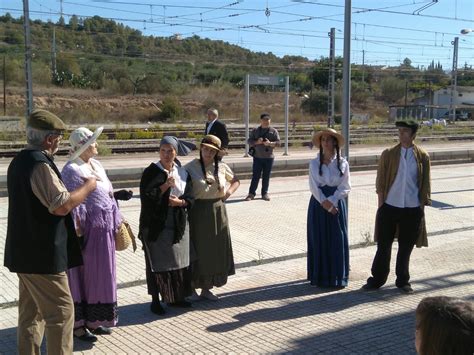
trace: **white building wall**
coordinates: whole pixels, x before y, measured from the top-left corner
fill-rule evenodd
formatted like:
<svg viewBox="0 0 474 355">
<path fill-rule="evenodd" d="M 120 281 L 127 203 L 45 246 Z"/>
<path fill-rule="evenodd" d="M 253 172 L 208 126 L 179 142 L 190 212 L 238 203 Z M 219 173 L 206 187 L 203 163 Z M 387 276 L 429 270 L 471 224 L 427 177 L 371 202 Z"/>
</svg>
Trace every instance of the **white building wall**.
<svg viewBox="0 0 474 355">
<path fill-rule="evenodd" d="M 434 109 L 434 117 L 437 118 L 444 115 L 449 109 L 451 102 L 451 88 L 445 88 L 434 92 L 433 101 L 433 105 L 438 106 L 443 106 L 442 108 Z M 458 87 L 458 89 L 455 93 L 454 98 L 454 105 L 458 106 L 473 105 L 474 107 L 474 87 Z"/>
</svg>

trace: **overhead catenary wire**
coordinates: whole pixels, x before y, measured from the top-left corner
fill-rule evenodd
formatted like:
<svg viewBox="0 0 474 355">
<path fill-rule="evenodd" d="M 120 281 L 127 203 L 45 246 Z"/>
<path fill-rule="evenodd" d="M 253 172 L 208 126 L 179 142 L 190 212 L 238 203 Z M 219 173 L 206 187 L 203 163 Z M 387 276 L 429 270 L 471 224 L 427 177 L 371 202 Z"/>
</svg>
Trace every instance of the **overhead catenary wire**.
<svg viewBox="0 0 474 355">
<path fill-rule="evenodd" d="M 167 18 L 175 17 L 181 21 L 186 21 L 186 26 L 176 20 L 169 23 L 159 25 L 153 20 L 153 26 L 148 26 L 148 30 L 154 26 L 160 26 L 156 28 L 160 30 L 167 28 L 172 30 L 178 26 L 201 29 L 189 33 L 190 35 L 212 31 L 230 31 L 254 33 L 259 33 L 263 32 L 271 36 L 299 36 L 308 40 L 326 37 L 317 35 L 317 31 L 305 31 L 305 33 L 298 33 L 303 30 L 293 27 L 283 30 L 283 21 L 277 21 L 268 23 L 245 25 L 226 22 L 213 22 L 213 18 L 217 19 L 228 18 L 228 16 L 217 16 L 205 19 L 209 26 L 197 25 L 191 25 L 199 19 L 188 18 L 191 14 L 187 13 L 179 16 L 168 15 Z M 395 41 L 385 37 L 383 39 L 372 36 L 366 35 L 362 40 L 357 38 L 352 39 L 364 43 L 368 43 L 375 46 L 380 46 L 388 48 L 399 46 L 414 47 L 423 47 L 422 51 L 424 55 L 418 55 L 410 51 L 405 50 L 404 53 L 399 53 L 399 57 L 408 56 L 415 58 L 425 58 L 430 61 L 436 55 L 442 58 L 449 58 L 449 52 L 452 48 L 447 40 L 439 42 L 438 36 L 452 36 L 453 33 L 433 31 L 422 31 L 434 34 L 435 38 L 430 45 L 429 40 L 420 46 L 421 41 L 416 38 L 406 38 Z M 121 4 L 131 4 L 157 7 L 164 6 L 172 8 L 199 10 L 199 13 L 222 11 L 233 14 L 246 15 L 241 12 L 247 10 L 250 12 L 261 12 L 263 8 L 239 7 L 228 7 L 233 2 L 228 2 L 221 6 L 194 6 L 171 4 L 141 3 L 122 1 L 95 1 L 96 3 Z M 299 4 L 293 4 L 276 7 L 272 7 L 272 14 L 291 14 L 299 18 L 289 22 L 292 23 L 314 19 L 304 14 L 299 14 L 292 12 L 278 10 L 292 6 L 296 6 Z M 365 8 L 355 7 L 355 11 L 393 11 L 392 8 L 415 4 L 414 0 L 408 4 L 377 8 Z M 127 16 L 120 18 L 109 18 L 112 20 L 127 22 L 143 23 L 142 19 L 137 20 Z M 316 57 L 318 53 L 313 54 L 310 50 L 315 46 L 305 43 L 304 49 L 300 48 L 301 53 L 307 53 L 311 57 Z M 342 5 L 324 3 L 318 2 L 307 1 L 302 3 L 309 3 L 316 6 L 330 6 L 336 8 L 342 8 Z M 227 40 L 231 43 L 246 45 L 250 41 L 245 41 L 241 39 L 237 41 Z M 321 17 L 317 20 L 342 22 L 341 20 Z M 389 26 L 365 23 L 364 25 L 383 28 L 389 28 Z M 391 26 L 395 29 L 409 31 L 411 29 L 400 27 L 395 27 Z M 286 47 L 280 44 L 281 48 L 299 48 L 296 46 L 290 46 Z M 442 52 L 446 50 L 447 55 L 437 54 L 437 51 Z M 81 18 L 88 18 L 92 16 L 75 15 Z M 411 13 L 398 11 L 400 14 L 411 15 Z M 366 49 L 367 54 L 378 52 Z M 52 14 L 44 11 L 43 15 L 52 16 Z M 149 12 L 144 12 L 142 16 L 150 16 Z M 464 19 L 450 18 L 448 19 L 459 21 Z M 180 33 L 181 36 L 186 37 L 187 33 Z M 273 53 L 292 54 L 291 52 L 286 53 L 280 52 Z M 118 9 L 113 9 L 109 7 L 108 10 L 114 10 L 121 11 Z M 63 14 L 69 18 L 72 14 Z M 161 18 L 159 14 L 154 15 L 159 19 Z M 327 16 L 340 16 L 340 14 L 336 14 Z M 468 46 L 464 51 L 471 50 Z M 83 6 L 98 6 L 88 4 Z M 420 30 L 412 29 L 415 33 Z M 366 63 L 370 64 L 370 57 Z M 411 41 L 418 45 L 408 43 Z M 146 21 L 152 22 L 147 17 Z M 276 44 L 268 44 L 272 46 L 276 46 Z M 391 52 L 385 51 L 388 55 Z M 389 61 L 394 62 L 393 58 Z M 327 31 L 321 31 L 322 34 Z M 319 49 L 314 48 L 316 52 Z M 278 27 L 281 29 L 274 29 Z"/>
</svg>

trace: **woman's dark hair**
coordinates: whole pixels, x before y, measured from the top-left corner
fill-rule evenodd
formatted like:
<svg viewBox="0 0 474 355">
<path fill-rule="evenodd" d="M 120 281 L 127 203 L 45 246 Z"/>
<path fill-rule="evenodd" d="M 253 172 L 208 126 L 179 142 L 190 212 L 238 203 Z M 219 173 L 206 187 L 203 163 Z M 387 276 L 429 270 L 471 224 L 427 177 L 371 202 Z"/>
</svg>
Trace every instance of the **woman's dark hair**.
<svg viewBox="0 0 474 355">
<path fill-rule="evenodd" d="M 461 355 L 474 353 L 474 303 L 461 299 L 443 296 L 427 297 L 420 302 L 416 310 L 416 328 L 419 333 L 420 341 L 419 354 L 424 355 Z"/>
<path fill-rule="evenodd" d="M 332 136 L 330 136 L 333 140 L 335 142 L 335 146 L 337 157 L 337 166 L 340 173 L 340 176 L 343 176 L 343 173 L 340 167 L 340 150 L 339 148 L 337 139 Z M 323 152 L 322 145 L 320 141 L 320 156 L 319 175 L 322 176 L 322 172 L 323 158 L 324 157 Z"/>
<path fill-rule="evenodd" d="M 214 157 L 214 177 L 218 185 L 218 190 L 220 190 L 224 187 L 221 187 L 218 175 L 219 167 L 218 153 Z M 205 180 L 208 185 L 209 185 L 213 184 L 211 180 L 207 179 L 206 174 L 206 172 L 202 156 L 202 152 L 200 149 L 200 155 L 199 159 L 201 167 L 202 172 Z"/>
</svg>

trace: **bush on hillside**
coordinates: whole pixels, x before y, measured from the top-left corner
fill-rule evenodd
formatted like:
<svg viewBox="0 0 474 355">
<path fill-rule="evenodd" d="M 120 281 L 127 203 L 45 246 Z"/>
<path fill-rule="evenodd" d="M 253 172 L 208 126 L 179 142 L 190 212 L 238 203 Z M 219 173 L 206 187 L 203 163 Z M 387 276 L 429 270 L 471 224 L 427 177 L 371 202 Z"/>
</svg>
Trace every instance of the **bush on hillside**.
<svg viewBox="0 0 474 355">
<path fill-rule="evenodd" d="M 176 119 L 181 117 L 183 113 L 183 111 L 182 107 L 180 103 L 176 97 L 171 97 L 167 96 L 169 97 L 165 97 L 162 103 L 161 108 L 161 112 L 157 115 L 158 120 L 163 121 L 173 121 Z"/>
</svg>

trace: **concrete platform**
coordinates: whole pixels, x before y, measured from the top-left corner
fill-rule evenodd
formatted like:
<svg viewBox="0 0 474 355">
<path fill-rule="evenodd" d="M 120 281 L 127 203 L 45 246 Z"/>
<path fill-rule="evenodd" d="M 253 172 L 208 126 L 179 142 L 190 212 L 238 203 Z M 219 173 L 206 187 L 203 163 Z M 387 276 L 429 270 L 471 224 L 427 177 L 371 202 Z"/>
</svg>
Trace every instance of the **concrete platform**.
<svg viewBox="0 0 474 355">
<path fill-rule="evenodd" d="M 414 250 L 410 267 L 415 295 L 400 295 L 394 286 L 393 271 L 385 288 L 368 294 L 359 290 L 369 273 L 375 247 L 371 244 L 376 206 L 375 171 L 352 172 L 352 190 L 349 201 L 349 234 L 351 249 L 351 276 L 348 288 L 338 292 L 312 287 L 306 282 L 306 214 L 309 196 L 307 176 L 273 178 L 270 185 L 271 202 L 259 199 L 249 202 L 242 201 L 248 190 L 248 181 L 242 181 L 241 187 L 227 203 L 237 272 L 224 287 L 214 290 L 222 299 L 215 303 L 203 301 L 195 303 L 191 311 L 167 308 L 167 315 L 161 318 L 149 312 L 149 300 L 144 283 L 144 258 L 140 246 L 136 253 L 128 250 L 117 254 L 119 292 L 118 296 L 120 323 L 111 336 L 102 336 L 94 346 L 77 342 L 74 349 L 77 354 L 239 353 L 273 353 L 278 352 L 337 354 L 414 354 L 414 310 L 421 299 L 429 295 L 447 295 L 474 299 L 474 164 L 432 167 L 432 192 L 433 206 L 426 208 L 430 247 Z M 0 354 L 14 354 L 16 347 L 17 297 L 17 276 L 0 267 Z M 121 210 L 134 229 L 138 230 L 139 199 L 136 188 L 134 198 L 121 204 Z M 0 198 L 0 259 L 3 259 L 3 248 L 6 232 L 7 198 Z"/>
</svg>

